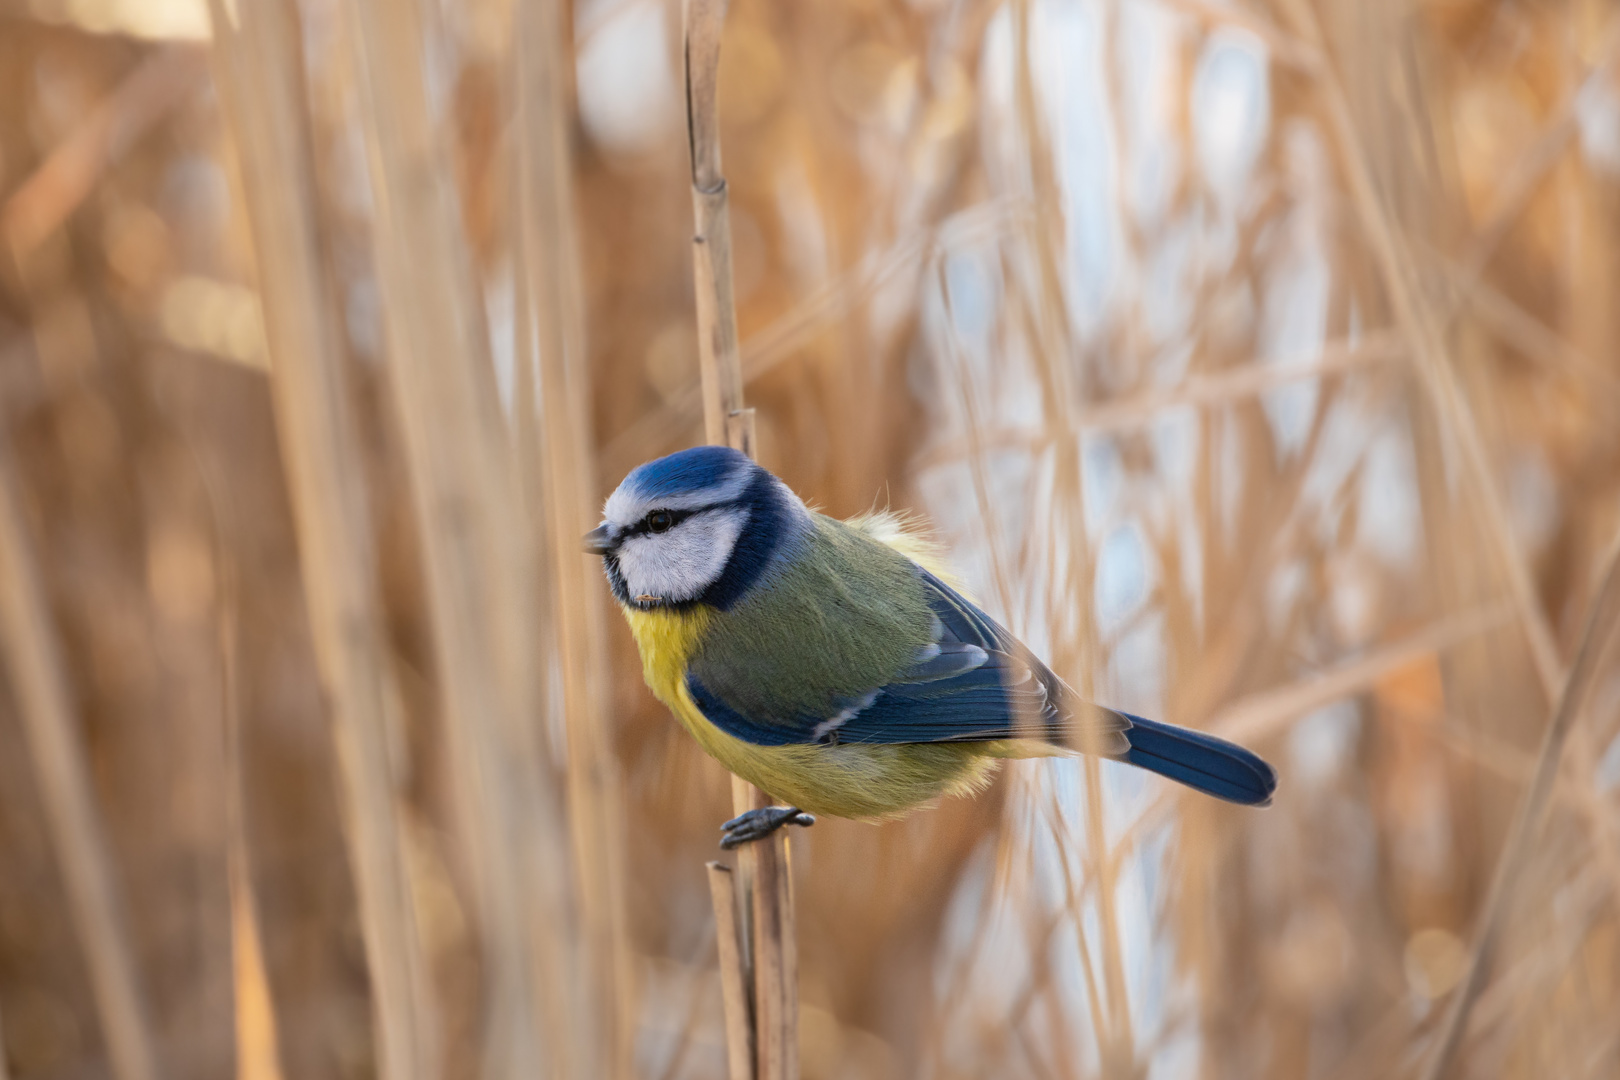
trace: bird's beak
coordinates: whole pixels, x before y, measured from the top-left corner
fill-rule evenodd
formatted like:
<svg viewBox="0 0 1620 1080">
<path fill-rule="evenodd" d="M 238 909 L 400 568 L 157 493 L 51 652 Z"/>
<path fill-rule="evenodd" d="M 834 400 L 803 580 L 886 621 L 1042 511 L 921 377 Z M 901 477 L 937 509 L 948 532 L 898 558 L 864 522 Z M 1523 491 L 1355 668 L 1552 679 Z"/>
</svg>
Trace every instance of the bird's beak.
<svg viewBox="0 0 1620 1080">
<path fill-rule="evenodd" d="M 582 547 L 585 552 L 592 555 L 605 556 L 616 550 L 617 544 L 613 536 L 611 526 L 605 523 L 584 535 L 582 539 Z"/>
</svg>

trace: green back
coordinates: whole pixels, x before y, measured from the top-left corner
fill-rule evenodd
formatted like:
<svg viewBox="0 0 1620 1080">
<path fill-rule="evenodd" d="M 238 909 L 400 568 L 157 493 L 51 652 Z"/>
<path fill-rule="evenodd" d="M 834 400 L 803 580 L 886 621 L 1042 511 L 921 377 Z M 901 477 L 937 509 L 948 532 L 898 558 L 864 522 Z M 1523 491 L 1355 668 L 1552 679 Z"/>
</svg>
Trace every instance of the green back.
<svg viewBox="0 0 1620 1080">
<path fill-rule="evenodd" d="M 887 683 L 912 665 L 918 652 L 932 641 L 933 615 L 913 564 L 893 549 L 832 518 L 816 514 L 816 531 L 794 562 L 773 578 L 764 579 L 729 611 L 715 615 L 689 666 L 705 687 L 747 718 L 759 722 L 833 716 L 849 702 Z"/>
</svg>

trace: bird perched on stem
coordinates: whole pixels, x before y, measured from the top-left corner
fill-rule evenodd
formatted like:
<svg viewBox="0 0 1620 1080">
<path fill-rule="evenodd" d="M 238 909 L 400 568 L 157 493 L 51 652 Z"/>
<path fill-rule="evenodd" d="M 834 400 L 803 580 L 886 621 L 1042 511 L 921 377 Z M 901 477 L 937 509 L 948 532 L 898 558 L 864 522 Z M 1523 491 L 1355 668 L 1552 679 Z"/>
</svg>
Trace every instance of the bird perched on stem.
<svg viewBox="0 0 1620 1080">
<path fill-rule="evenodd" d="M 987 783 L 997 759 L 1085 752 L 1135 765 L 1222 799 L 1249 805 L 1267 805 L 1277 782 L 1272 768 L 1251 752 L 1227 741 L 1086 703 L 1013 636 L 919 561 L 927 547 L 887 514 L 842 521 L 812 511 L 779 479 L 734 449 L 704 445 L 649 462 L 633 470 L 606 502 L 604 523 L 584 538 L 585 551 L 603 557 L 608 580 L 638 644 L 648 686 L 706 751 L 730 770 L 789 805 L 754 810 L 724 825 L 723 848 L 765 836 L 785 824 L 812 825 L 816 813 L 859 819 L 892 818 L 943 795 L 970 793 Z"/>
</svg>

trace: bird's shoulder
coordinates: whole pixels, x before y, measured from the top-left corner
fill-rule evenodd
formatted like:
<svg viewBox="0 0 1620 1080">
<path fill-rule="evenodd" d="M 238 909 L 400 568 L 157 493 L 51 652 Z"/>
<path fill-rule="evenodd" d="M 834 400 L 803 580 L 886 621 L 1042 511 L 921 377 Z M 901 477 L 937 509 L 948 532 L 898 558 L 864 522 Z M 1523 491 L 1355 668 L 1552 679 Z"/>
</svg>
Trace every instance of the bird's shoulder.
<svg viewBox="0 0 1620 1080">
<path fill-rule="evenodd" d="M 841 700 L 868 692 L 904 671 L 931 640 L 933 622 L 927 591 L 918 567 L 902 554 L 858 528 L 818 514 L 813 529 L 777 557 L 752 587 L 725 610 L 713 612 L 690 660 L 691 675 L 746 715 L 769 717 L 839 710 Z"/>
<path fill-rule="evenodd" d="M 824 518 L 818 521 L 818 543 L 763 580 L 730 610 L 714 614 L 686 672 L 689 696 L 708 720 L 735 737 L 754 744 L 995 742 L 1022 737 L 1065 744 L 1078 724 L 1113 745 L 1129 720 L 1103 709 L 1075 716 L 1072 691 L 1021 643 L 943 579 L 861 527 Z"/>
</svg>

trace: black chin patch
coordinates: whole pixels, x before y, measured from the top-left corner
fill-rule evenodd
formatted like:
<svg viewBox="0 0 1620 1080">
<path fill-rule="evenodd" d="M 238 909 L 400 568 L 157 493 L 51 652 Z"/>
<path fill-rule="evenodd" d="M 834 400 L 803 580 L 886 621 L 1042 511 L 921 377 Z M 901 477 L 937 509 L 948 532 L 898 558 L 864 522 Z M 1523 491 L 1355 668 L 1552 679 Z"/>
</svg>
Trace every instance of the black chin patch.
<svg viewBox="0 0 1620 1080">
<path fill-rule="evenodd" d="M 631 597 L 616 554 L 610 553 L 603 556 L 604 570 L 609 583 L 611 591 L 615 599 L 622 604 L 631 605 L 633 602 Z"/>
</svg>

